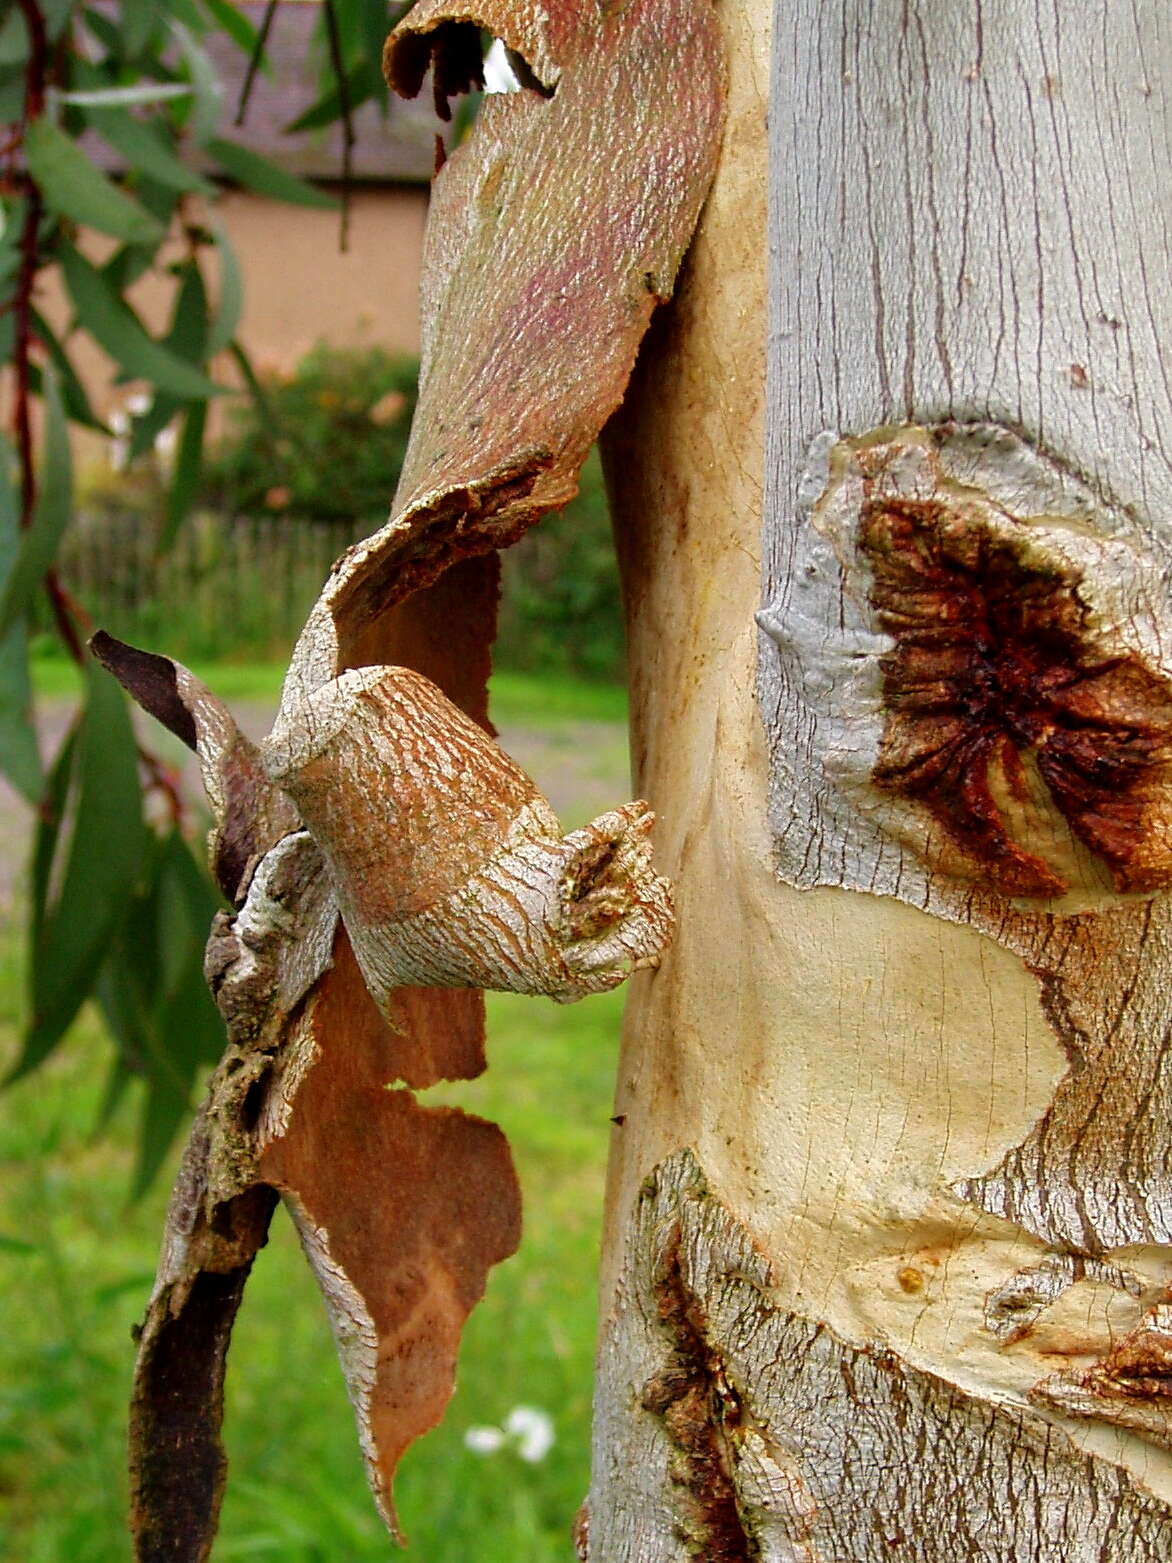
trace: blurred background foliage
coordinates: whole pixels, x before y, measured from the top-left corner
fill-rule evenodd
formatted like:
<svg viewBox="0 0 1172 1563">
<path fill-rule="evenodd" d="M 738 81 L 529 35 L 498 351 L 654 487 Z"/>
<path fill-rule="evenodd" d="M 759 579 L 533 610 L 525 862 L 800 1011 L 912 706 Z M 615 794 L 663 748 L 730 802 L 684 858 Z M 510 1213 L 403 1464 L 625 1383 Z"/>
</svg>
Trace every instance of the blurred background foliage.
<svg viewBox="0 0 1172 1563">
<path fill-rule="evenodd" d="M 315 84 L 286 129 L 315 135 L 344 120 L 336 182 L 323 190 L 235 135 L 216 61 L 225 46 L 238 51 L 246 83 L 263 76 L 276 4 L 204 0 L 0 0 L 0 361 L 4 366 L 0 447 L 0 772 L 12 791 L 0 798 L 0 1010 L 10 1091 L 0 1100 L 0 1286 L 11 1308 L 0 1355 L 0 1553 L 29 1560 L 111 1560 L 125 1555 L 120 1449 L 133 1320 L 142 1310 L 175 1142 L 223 1045 L 222 1025 L 201 978 L 202 941 L 219 899 L 203 863 L 203 818 L 174 745 L 139 722 L 84 647 L 94 625 L 184 660 L 260 721 L 272 707 L 288 651 L 335 555 L 385 518 L 406 448 L 418 364 L 379 350 L 317 346 L 286 374 L 252 362 L 239 331 L 251 276 L 243 271 L 218 210 L 224 188 L 335 212 L 344 238 L 352 115 L 387 99 L 378 62 L 386 32 L 405 8 L 371 0 L 314 3 Z M 527 1231 L 526 1262 L 495 1275 L 484 1319 L 474 1320 L 455 1415 L 404 1477 L 403 1513 L 429 1563 L 566 1556 L 568 1523 L 585 1485 L 593 1280 L 618 1000 L 565 1010 L 499 999 L 514 1071 L 468 1089 L 467 1103 L 501 1120 L 516 1146 L 523 1184 L 542 1191 Z M 301 1263 L 282 1242 L 260 1267 L 230 1399 L 229 1439 L 237 1470 L 216 1555 L 316 1560 L 387 1556 L 389 1547 L 365 1494 L 340 1380 Z M 620 596 L 600 475 L 592 455 L 578 499 L 505 557 L 498 655 L 504 722 L 538 774 L 562 775 L 567 823 L 578 823 L 625 786 Z M 468 1419 L 501 1423 L 519 1384 L 550 1404 L 558 1439 L 540 1469 L 471 1454 L 460 1438 Z M 117 421 L 97 406 L 81 361 L 97 347 L 130 395 Z M 113 464 L 94 471 L 77 458 L 85 439 L 107 447 Z M 161 327 L 137 303 L 142 283 L 164 291 Z"/>
</svg>

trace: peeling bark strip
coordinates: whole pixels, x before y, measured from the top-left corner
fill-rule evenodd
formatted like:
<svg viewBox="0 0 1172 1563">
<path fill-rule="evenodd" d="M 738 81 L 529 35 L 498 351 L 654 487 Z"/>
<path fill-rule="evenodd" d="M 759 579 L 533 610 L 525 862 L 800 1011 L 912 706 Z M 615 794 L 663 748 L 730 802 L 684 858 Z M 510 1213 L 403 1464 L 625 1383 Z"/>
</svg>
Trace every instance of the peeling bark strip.
<svg viewBox="0 0 1172 1563">
<path fill-rule="evenodd" d="M 563 839 L 556 818 L 529 778 L 427 680 L 405 669 L 369 668 L 349 672 L 316 692 L 296 728 L 279 727 L 265 745 L 264 761 L 272 778 L 292 797 L 327 861 L 366 985 L 385 1011 L 403 985 L 470 986 L 545 994 L 565 1002 L 619 985 L 634 969 L 655 964 L 671 930 L 669 886 L 652 872 L 649 837 L 653 816 L 641 801 L 611 812 Z"/>
<path fill-rule="evenodd" d="M 455 560 L 508 545 L 544 514 L 572 499 L 587 450 L 622 397 L 641 338 L 657 304 L 668 297 L 715 167 L 725 77 L 711 0 L 643 0 L 599 5 L 592 0 L 532 0 L 528 3 L 419 1 L 388 40 L 387 77 L 400 93 L 416 94 L 433 51 L 443 72 L 456 44 L 483 27 L 505 39 L 552 91 L 491 95 L 483 101 L 471 134 L 446 160 L 433 185 L 421 281 L 423 338 L 419 399 L 402 479 L 388 525 L 342 557 L 306 624 L 288 676 L 284 707 L 295 718 L 305 695 L 346 668 L 391 659 L 371 654 L 363 637 L 388 606 L 436 578 Z"/>
<path fill-rule="evenodd" d="M 454 5 L 421 0 L 388 45 L 394 84 L 414 94 L 433 56 L 437 105 L 479 79 L 479 27 L 495 30 L 530 64 L 535 89 L 485 102 L 471 135 L 436 176 L 424 266 L 424 345 L 420 396 L 403 480 L 388 524 L 337 562 L 296 646 L 275 731 L 260 750 L 242 737 L 224 706 L 178 665 L 99 635 L 93 649 L 138 700 L 198 752 L 213 813 L 212 866 L 237 915 L 216 920 L 206 967 L 230 1041 L 185 1157 L 140 1350 L 131 1436 L 139 1557 L 202 1560 L 214 1534 L 224 1464 L 218 1443 L 224 1358 L 243 1280 L 268 1221 L 236 1228 L 237 1212 L 283 1194 L 326 1297 L 377 1503 L 393 1530 L 392 1473 L 403 1448 L 437 1420 L 451 1391 L 459 1332 L 491 1265 L 514 1251 L 519 1233 L 519 1196 L 507 1146 L 493 1124 L 417 1105 L 409 1089 L 482 1069 L 482 984 L 575 999 L 656 962 L 672 930 L 668 886 L 651 869 L 647 805 L 619 807 L 565 838 L 534 785 L 485 738 L 488 649 L 495 621 L 495 565 L 476 561 L 573 496 L 584 455 L 620 399 L 653 307 L 668 295 L 714 168 L 724 81 L 710 0 Z M 169 1454 L 192 1456 L 203 1475 L 196 1503 L 180 1501 L 187 1473 Z"/>
<path fill-rule="evenodd" d="M 1023 1563 L 1060 1558 L 1069 1563 L 1158 1563 L 1172 1549 L 1172 1516 L 1117 1467 L 1085 1455 L 1031 1410 L 980 1401 L 878 1346 L 860 1350 L 839 1341 L 827 1327 L 775 1306 L 770 1265 L 710 1187 L 692 1152 L 679 1151 L 656 1167 L 626 1225 L 628 1258 L 614 1315 L 604 1335 L 596 1409 L 594 1489 L 589 1557 L 599 1563 L 679 1563 L 695 1557 L 760 1557 L 770 1563 L 949 1563 L 969 1557 L 988 1563 Z M 721 1442 L 745 1549 L 727 1554 L 700 1551 L 689 1530 L 698 1494 L 685 1479 L 697 1472 L 687 1453 L 704 1437 Z M 672 1383 L 683 1361 L 688 1384 L 719 1382 L 720 1390 L 696 1398 L 682 1434 L 649 1402 L 644 1385 Z M 738 1407 L 735 1420 L 724 1415 L 719 1404 Z M 622 1482 L 610 1466 L 622 1459 Z"/>
</svg>

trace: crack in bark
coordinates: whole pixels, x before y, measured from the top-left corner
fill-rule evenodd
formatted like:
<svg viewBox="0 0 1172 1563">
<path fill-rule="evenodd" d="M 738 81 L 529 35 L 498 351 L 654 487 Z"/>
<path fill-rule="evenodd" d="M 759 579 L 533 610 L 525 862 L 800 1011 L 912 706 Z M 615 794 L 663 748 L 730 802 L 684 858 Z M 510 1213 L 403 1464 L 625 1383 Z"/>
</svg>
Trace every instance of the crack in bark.
<svg viewBox="0 0 1172 1563">
<path fill-rule="evenodd" d="M 759 1549 L 743 1524 L 728 1446 L 743 1422 L 741 1400 L 725 1375 L 719 1355 L 709 1343 L 701 1304 L 685 1281 L 680 1251 L 682 1237 L 678 1225 L 663 1250 L 654 1286 L 658 1316 L 672 1345 L 666 1367 L 643 1386 L 641 1404 L 661 1420 L 677 1451 L 671 1470 L 672 1479 L 682 1490 L 686 1522 L 679 1533 L 692 1555 L 709 1563 L 743 1563 L 760 1557 Z"/>
</svg>

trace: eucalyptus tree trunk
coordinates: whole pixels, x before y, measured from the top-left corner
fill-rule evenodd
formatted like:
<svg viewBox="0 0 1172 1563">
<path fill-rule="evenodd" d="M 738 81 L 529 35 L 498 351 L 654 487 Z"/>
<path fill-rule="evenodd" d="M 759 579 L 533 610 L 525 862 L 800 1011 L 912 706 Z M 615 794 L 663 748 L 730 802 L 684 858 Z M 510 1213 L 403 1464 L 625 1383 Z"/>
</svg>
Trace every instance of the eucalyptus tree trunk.
<svg viewBox="0 0 1172 1563">
<path fill-rule="evenodd" d="M 673 306 L 653 326 L 609 447 L 628 606 L 636 787 L 657 809 L 657 863 L 676 881 L 677 935 L 659 970 L 636 978 L 622 1057 L 608 1207 L 593 1486 L 579 1553 L 599 1563 L 678 1559 L 1133 1561 L 1172 1557 L 1172 1077 L 1167 1066 L 1172 988 L 1172 521 L 1172 404 L 1162 347 L 1172 343 L 1172 23 L 1161 0 L 786 0 L 771 32 L 767 0 L 722 0 L 731 86 L 722 162 Z"/>
</svg>

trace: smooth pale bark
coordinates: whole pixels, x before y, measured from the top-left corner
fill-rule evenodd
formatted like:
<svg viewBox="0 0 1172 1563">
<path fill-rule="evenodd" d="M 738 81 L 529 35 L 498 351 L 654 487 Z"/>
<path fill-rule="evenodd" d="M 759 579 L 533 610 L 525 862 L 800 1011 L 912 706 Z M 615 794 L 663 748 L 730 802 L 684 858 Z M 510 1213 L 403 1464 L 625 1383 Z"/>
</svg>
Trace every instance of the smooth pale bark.
<svg viewBox="0 0 1172 1563">
<path fill-rule="evenodd" d="M 678 936 L 660 970 L 637 979 L 625 1030 L 609 1196 L 588 1556 L 597 1563 L 761 1557 L 780 1560 L 1132 1560 L 1171 1557 L 1172 1103 L 1166 1057 L 1172 957 L 1168 845 L 1172 669 L 1169 615 L 1172 407 L 1159 344 L 1171 342 L 1172 24 L 1154 1 L 795 0 L 780 7 L 771 58 L 766 0 L 725 0 L 732 91 L 722 164 L 672 313 L 654 327 L 609 446 L 629 615 L 636 789 L 657 809 L 657 862 L 676 882 Z"/>
</svg>

